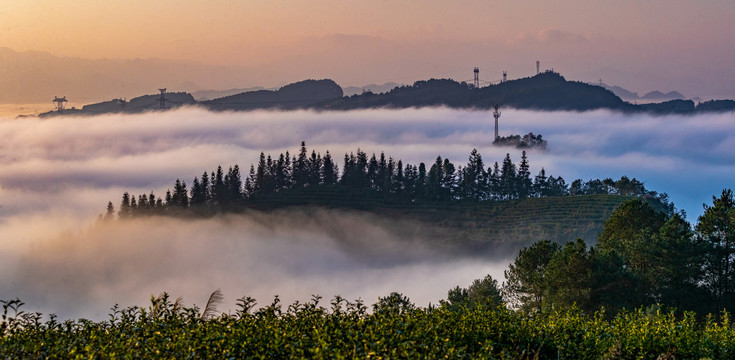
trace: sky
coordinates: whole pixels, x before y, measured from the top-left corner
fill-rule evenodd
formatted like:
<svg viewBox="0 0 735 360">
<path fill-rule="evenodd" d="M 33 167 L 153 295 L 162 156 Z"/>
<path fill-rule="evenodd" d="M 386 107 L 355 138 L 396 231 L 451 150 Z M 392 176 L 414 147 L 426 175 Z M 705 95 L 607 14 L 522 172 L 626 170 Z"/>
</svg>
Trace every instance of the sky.
<svg viewBox="0 0 735 360">
<path fill-rule="evenodd" d="M 301 141 L 322 155 L 328 150 L 337 160 L 359 148 L 369 154 L 382 152 L 405 163 L 432 163 L 438 155 L 464 166 L 473 147 L 479 150 L 487 167 L 509 155 L 517 164 L 521 156 L 519 149 L 491 147 L 494 125 L 488 112 L 437 108 L 335 112 L 232 112 L 210 113 L 194 107 L 165 112 L 43 119 L 0 117 L 0 249 L 0 295 L 7 298 L 19 297 L 27 304 L 26 311 L 54 312 L 62 318 L 84 317 L 104 320 L 110 306 L 146 305 L 151 296 L 166 290 L 173 298 L 183 296 L 186 305 L 203 305 L 211 291 L 222 288 L 226 301 L 221 310 L 233 309 L 237 297 L 252 296 L 263 306 L 277 293 L 285 303 L 308 300 L 314 293 L 330 300 L 334 295 L 371 304 L 393 291 L 401 292 L 422 307 L 445 298 L 448 290 L 489 274 L 502 282 L 508 255 L 473 257 L 445 254 L 420 235 L 405 237 L 394 229 L 417 227 L 414 223 L 356 212 L 316 211 L 285 211 L 268 214 L 253 212 L 210 219 L 147 218 L 128 222 L 97 223 L 97 215 L 104 212 L 108 200 L 118 208 L 122 193 L 163 195 L 179 178 L 188 184 L 203 172 L 238 164 L 245 174 L 261 152 L 275 156 L 283 152 L 297 153 Z M 678 209 L 685 210 L 692 223 L 723 189 L 732 188 L 735 175 L 735 129 L 731 113 L 685 116 L 623 115 L 606 111 L 550 113 L 504 109 L 500 119 L 500 135 L 539 133 L 549 142 L 547 152 L 528 151 L 532 175 L 544 168 L 548 175 L 563 176 L 568 184 L 575 179 L 635 177 L 649 189 L 668 193 Z"/>
<path fill-rule="evenodd" d="M 33 0 L 3 0 L 0 6 L 0 46 L 19 51 L 43 51 L 57 56 L 93 59 L 118 59 L 155 58 L 221 66 L 246 74 L 240 87 L 262 86 L 271 87 L 310 78 L 332 78 L 343 86 L 388 82 L 410 83 L 432 77 L 449 77 L 459 81 L 472 79 L 472 67 L 480 67 L 482 81 L 498 81 L 506 69 L 510 79 L 534 75 L 536 59 L 544 69 L 554 69 L 574 80 L 619 85 L 638 92 L 678 90 L 688 97 L 735 98 L 735 87 L 730 80 L 735 73 L 729 61 L 735 56 L 735 39 L 730 35 L 735 14 L 735 2 L 724 0 L 698 2 L 685 0 L 609 1 L 600 0 L 520 1 L 364 1 L 158 0 L 59 1 Z"/>
</svg>

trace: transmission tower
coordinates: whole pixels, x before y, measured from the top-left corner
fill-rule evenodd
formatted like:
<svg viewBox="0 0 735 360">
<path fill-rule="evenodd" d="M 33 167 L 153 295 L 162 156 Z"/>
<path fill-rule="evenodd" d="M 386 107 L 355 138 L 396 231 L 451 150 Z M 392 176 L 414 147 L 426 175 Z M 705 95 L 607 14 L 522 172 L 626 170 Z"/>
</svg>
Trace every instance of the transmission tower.
<svg viewBox="0 0 735 360">
<path fill-rule="evenodd" d="M 536 74 L 539 74 L 540 72 L 540 61 L 537 60 L 536 63 L 536 70 L 537 70 Z"/>
<path fill-rule="evenodd" d="M 474 86 L 475 88 L 479 88 L 479 69 L 478 67 L 474 67 Z"/>
<path fill-rule="evenodd" d="M 166 109 L 166 100 L 165 96 L 167 88 L 163 88 L 158 90 L 160 91 L 159 105 L 159 109 L 164 110 Z"/>
<path fill-rule="evenodd" d="M 503 71 L 503 75 L 502 82 L 506 82 L 507 80 L 507 71 Z"/>
<path fill-rule="evenodd" d="M 497 103 L 494 107 L 493 118 L 494 116 L 495 122 L 495 141 L 498 141 L 499 139 L 499 131 L 498 120 L 501 114 L 501 112 L 499 110 L 499 106 Z"/>
<path fill-rule="evenodd" d="M 64 109 L 65 104 L 67 101 L 66 97 L 65 96 L 61 98 L 55 96 L 53 102 L 56 103 L 56 111 L 58 112 L 62 112 Z"/>
</svg>

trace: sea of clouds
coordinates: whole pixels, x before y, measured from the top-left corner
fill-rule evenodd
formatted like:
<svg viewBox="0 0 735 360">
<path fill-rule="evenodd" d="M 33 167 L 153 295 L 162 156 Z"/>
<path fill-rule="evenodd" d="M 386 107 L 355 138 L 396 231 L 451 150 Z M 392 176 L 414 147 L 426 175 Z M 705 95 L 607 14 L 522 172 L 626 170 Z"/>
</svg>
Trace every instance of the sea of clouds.
<svg viewBox="0 0 735 360">
<path fill-rule="evenodd" d="M 502 272 L 511 258 L 478 259 L 443 255 L 423 239 L 401 237 L 392 229 L 411 225 L 357 212 L 309 211 L 240 214 L 205 220 L 150 218 L 123 223 L 97 223 L 96 218 L 110 200 L 117 208 L 122 192 L 164 194 L 178 177 L 188 183 L 203 172 L 239 164 L 244 175 L 262 152 L 275 156 L 287 150 L 296 154 L 301 141 L 322 154 L 328 149 L 341 167 L 344 154 L 361 149 L 369 154 L 382 152 L 408 164 L 431 163 L 439 155 L 463 166 L 473 148 L 479 149 L 488 167 L 508 154 L 518 163 L 521 150 L 492 147 L 493 120 L 489 112 L 440 108 L 330 112 L 311 111 L 211 113 L 194 107 L 160 113 L 48 118 L 0 118 L 0 294 L 0 299 L 22 298 L 29 309 L 66 317 L 104 318 L 111 305 L 145 305 L 150 297 L 164 291 L 184 298 L 185 304 L 202 306 L 213 289 L 223 289 L 226 312 L 240 296 L 252 296 L 267 305 L 277 293 L 285 302 L 308 300 L 312 294 L 360 299 L 370 304 L 394 291 L 403 293 L 420 306 L 438 302 L 452 286 L 468 286 L 472 280 L 489 274 L 502 281 Z M 702 212 L 702 205 L 731 185 L 735 174 L 735 113 L 688 116 L 623 115 L 606 111 L 584 112 L 536 112 L 505 109 L 500 119 L 501 135 L 539 133 L 550 143 L 546 152 L 529 151 L 532 175 L 541 169 L 567 180 L 628 176 L 642 180 L 649 189 L 668 193 L 678 209 L 684 209 L 693 223 Z"/>
</svg>

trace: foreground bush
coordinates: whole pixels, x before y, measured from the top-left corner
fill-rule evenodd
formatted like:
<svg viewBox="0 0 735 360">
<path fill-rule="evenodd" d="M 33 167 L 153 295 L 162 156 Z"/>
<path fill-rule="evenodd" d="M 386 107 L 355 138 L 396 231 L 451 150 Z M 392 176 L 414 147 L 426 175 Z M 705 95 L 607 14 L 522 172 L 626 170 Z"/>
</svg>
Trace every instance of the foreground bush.
<svg viewBox="0 0 735 360">
<path fill-rule="evenodd" d="M 490 307 L 477 304 L 472 307 L 451 308 L 447 306 L 417 308 L 404 297 L 394 293 L 376 303 L 370 311 L 360 302 L 347 302 L 337 296 L 328 308 L 320 306 L 318 296 L 307 303 L 295 303 L 284 309 L 276 298 L 271 305 L 254 310 L 255 301 L 247 297 L 238 301 L 239 310 L 233 315 L 213 316 L 209 305 L 202 313 L 196 308 L 182 308 L 179 301 L 171 302 L 165 294 L 154 300 L 149 308 L 134 307 L 120 310 L 115 306 L 108 321 L 95 322 L 84 320 L 58 322 L 53 316 L 46 322 L 40 321 L 40 315 L 23 313 L 19 308 L 21 301 L 3 301 L 4 311 L 0 341 L 0 358 L 296 358 L 569 358 L 588 359 L 611 358 L 641 359 L 670 358 L 735 358 L 735 333 L 726 314 L 721 315 L 719 323 L 712 320 L 698 321 L 691 313 L 678 316 L 653 310 L 622 313 L 608 321 L 602 312 L 589 316 L 575 309 L 529 317 L 501 307 Z"/>
</svg>

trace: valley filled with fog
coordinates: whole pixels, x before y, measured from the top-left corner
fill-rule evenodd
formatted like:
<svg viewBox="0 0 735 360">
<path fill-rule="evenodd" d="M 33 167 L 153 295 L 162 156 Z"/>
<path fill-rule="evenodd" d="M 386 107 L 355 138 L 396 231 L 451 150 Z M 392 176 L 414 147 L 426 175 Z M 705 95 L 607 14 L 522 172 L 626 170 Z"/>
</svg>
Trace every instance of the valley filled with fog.
<svg viewBox="0 0 735 360">
<path fill-rule="evenodd" d="M 421 306 L 440 301 L 454 285 L 465 286 L 489 273 L 499 280 L 510 259 L 450 257 L 432 248 L 423 238 L 402 238 L 392 231 L 400 220 L 357 212 L 286 210 L 266 214 L 254 212 L 195 220 L 150 217 L 123 222 L 96 222 L 109 200 L 119 207 L 121 193 L 163 195 L 177 178 L 189 183 L 203 172 L 238 164 L 245 175 L 261 152 L 274 155 L 287 151 L 295 155 L 302 140 L 316 152 L 330 151 L 341 170 L 343 154 L 361 149 L 369 154 L 382 152 L 407 164 L 432 163 L 438 155 L 462 166 L 473 148 L 478 149 L 488 167 L 509 153 L 516 163 L 521 158 L 521 149 L 492 147 L 493 121 L 490 112 L 439 108 L 337 112 L 256 112 L 212 113 L 192 107 L 169 112 L 88 117 L 28 118 L 0 118 L 0 244 L 0 293 L 6 299 L 18 297 L 27 303 L 26 311 L 56 313 L 63 318 L 84 317 L 102 319 L 111 305 L 144 305 L 150 297 L 164 291 L 202 307 L 211 292 L 221 287 L 226 300 L 222 310 L 230 309 L 238 297 L 253 296 L 264 306 L 277 294 L 287 303 L 308 300 L 313 293 L 329 298 L 338 294 L 350 300 L 359 298 L 370 304 L 396 290 Z M 693 224 L 705 204 L 724 188 L 731 188 L 735 170 L 735 124 L 732 113 L 691 116 L 624 115 L 603 111 L 579 113 L 522 111 L 504 108 L 500 121 L 500 135 L 536 133 L 549 142 L 547 151 L 528 151 L 532 176 L 542 170 L 566 180 L 628 176 L 643 181 L 648 189 L 668 193 L 678 209 L 685 210 Z"/>
</svg>

